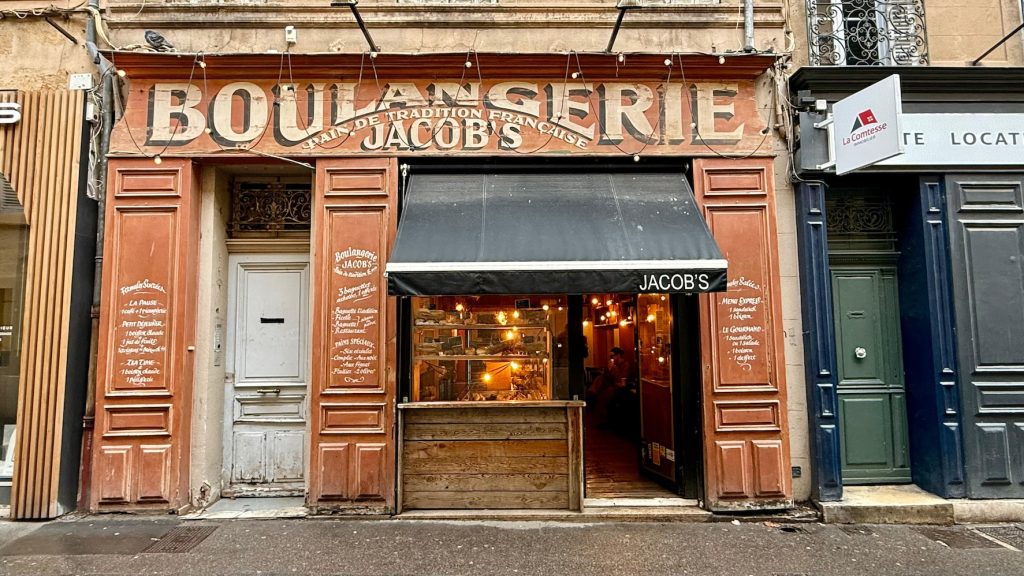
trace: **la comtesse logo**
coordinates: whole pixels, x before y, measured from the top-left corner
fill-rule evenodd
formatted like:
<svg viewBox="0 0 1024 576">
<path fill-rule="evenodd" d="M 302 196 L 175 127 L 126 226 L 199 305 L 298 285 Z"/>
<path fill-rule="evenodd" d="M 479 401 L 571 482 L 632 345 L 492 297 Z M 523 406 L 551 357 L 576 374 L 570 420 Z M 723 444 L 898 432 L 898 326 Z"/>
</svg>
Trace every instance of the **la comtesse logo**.
<svg viewBox="0 0 1024 576">
<path fill-rule="evenodd" d="M 872 140 L 875 135 L 888 129 L 888 123 L 884 122 L 880 123 L 872 110 L 868 108 L 859 113 L 855 119 L 849 136 L 843 138 L 843 145 L 857 145 Z"/>
</svg>

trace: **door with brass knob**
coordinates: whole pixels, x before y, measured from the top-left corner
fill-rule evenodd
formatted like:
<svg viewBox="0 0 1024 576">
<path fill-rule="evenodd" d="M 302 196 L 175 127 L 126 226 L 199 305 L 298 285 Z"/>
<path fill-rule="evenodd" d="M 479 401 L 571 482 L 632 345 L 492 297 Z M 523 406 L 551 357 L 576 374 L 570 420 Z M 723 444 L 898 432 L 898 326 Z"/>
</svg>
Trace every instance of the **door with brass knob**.
<svg viewBox="0 0 1024 576">
<path fill-rule="evenodd" d="M 837 359 L 840 430 L 843 480 L 845 484 L 896 483 L 910 481 L 905 399 L 896 270 L 893 266 L 834 265 L 832 269 L 832 280 Z"/>
</svg>

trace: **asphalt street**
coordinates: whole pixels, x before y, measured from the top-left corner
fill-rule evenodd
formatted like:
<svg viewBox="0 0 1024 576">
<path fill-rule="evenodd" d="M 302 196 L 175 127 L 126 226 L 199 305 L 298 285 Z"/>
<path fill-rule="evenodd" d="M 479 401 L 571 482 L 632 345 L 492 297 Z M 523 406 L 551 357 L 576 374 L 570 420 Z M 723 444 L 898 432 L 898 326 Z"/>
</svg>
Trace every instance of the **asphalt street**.
<svg viewBox="0 0 1024 576">
<path fill-rule="evenodd" d="M 1024 575 L 1024 553 L 1005 546 L 1024 547 L 1024 526 L 1006 525 L 987 530 L 1002 539 L 998 543 L 967 527 L 849 526 L 752 522 L 671 523 L 457 522 L 396 520 L 342 520 L 324 519 L 278 520 L 182 521 L 172 517 L 83 517 L 40 524 L 0 522 L 0 574 L 25 575 L 275 575 L 514 575 L 543 574 L 593 575 L 620 574 L 806 576 L 845 575 L 857 576 Z"/>
</svg>

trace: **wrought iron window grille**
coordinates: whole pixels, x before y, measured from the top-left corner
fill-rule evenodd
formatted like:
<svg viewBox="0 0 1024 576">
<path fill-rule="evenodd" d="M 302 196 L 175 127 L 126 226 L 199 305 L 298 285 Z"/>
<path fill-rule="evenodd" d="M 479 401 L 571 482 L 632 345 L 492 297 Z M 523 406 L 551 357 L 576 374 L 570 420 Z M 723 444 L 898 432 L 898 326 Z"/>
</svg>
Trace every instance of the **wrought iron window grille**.
<svg viewBox="0 0 1024 576">
<path fill-rule="evenodd" d="M 311 183 L 307 180 L 274 178 L 270 179 L 235 180 L 232 187 L 231 212 L 228 228 L 229 238 L 263 237 L 308 236 L 310 230 L 311 212 Z"/>
<path fill-rule="evenodd" d="M 910 66 L 928 64 L 929 60 L 925 22 L 925 13 L 923 0 L 807 0 L 808 32 L 810 64 L 814 66 L 861 65 Z"/>
</svg>

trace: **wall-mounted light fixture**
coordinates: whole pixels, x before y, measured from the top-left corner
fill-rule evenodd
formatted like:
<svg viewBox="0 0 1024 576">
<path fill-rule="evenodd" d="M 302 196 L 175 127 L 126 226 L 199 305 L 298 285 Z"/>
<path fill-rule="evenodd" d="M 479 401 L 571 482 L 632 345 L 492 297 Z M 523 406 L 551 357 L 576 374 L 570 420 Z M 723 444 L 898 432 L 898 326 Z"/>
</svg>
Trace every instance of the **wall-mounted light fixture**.
<svg viewBox="0 0 1024 576">
<path fill-rule="evenodd" d="M 605 52 L 611 53 L 616 39 L 624 18 L 626 11 L 633 9 L 639 9 L 645 6 L 646 0 L 619 0 L 616 7 L 619 12 Z"/>
<path fill-rule="evenodd" d="M 330 7 L 349 7 L 372 52 L 379 52 L 380 48 L 373 40 L 357 8 L 358 0 L 332 0 Z"/>
</svg>

